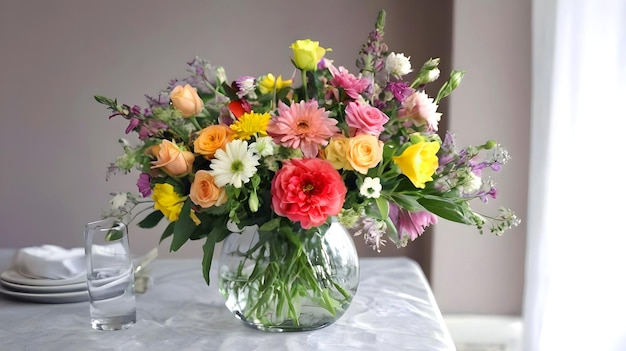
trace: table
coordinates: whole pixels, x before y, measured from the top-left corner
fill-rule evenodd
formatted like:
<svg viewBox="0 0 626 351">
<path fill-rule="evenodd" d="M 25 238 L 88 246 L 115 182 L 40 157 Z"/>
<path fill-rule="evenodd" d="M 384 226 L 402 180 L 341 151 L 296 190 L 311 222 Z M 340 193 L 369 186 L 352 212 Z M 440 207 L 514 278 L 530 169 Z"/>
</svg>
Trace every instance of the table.
<svg viewBox="0 0 626 351">
<path fill-rule="evenodd" d="M 359 288 L 350 307 L 341 319 L 331 326 L 311 332 L 281 333 L 261 332 L 246 326 L 232 315 L 223 305 L 223 299 L 217 289 L 215 272 L 211 272 L 212 284 L 208 287 L 201 276 L 201 264 L 199 259 L 158 259 L 150 266 L 153 283 L 146 293 L 137 295 L 137 323 L 130 329 L 119 331 L 98 331 L 91 329 L 88 302 L 60 304 L 40 304 L 12 300 L 0 295 L 0 350 L 122 350 L 126 351 L 189 350 L 266 350 L 270 351 L 287 350 L 456 350 L 453 342 L 422 270 L 415 261 L 404 257 L 384 258 L 361 258 L 361 278 Z M 9 268 L 14 249 L 0 249 L 0 272 Z"/>
</svg>

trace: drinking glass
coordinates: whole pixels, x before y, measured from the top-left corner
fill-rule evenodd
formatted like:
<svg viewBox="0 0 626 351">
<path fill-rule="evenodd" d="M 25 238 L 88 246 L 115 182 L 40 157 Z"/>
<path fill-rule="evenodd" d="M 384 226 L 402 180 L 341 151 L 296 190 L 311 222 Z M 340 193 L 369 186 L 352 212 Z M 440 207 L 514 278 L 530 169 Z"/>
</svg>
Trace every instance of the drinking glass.
<svg viewBox="0 0 626 351">
<path fill-rule="evenodd" d="M 84 228 L 87 281 L 90 305 L 91 327 L 98 330 L 117 330 L 129 328 L 136 322 L 136 305 L 134 287 L 134 274 L 131 254 L 129 247 L 127 226 L 121 221 L 114 219 L 106 219 L 88 223 Z"/>
</svg>

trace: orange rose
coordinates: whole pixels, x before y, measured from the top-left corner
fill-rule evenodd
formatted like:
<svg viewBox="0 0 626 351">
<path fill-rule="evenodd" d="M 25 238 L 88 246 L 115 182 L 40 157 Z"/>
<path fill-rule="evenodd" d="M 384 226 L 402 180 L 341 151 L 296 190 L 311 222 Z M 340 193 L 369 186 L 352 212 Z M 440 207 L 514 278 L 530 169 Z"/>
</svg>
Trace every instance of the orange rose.
<svg viewBox="0 0 626 351">
<path fill-rule="evenodd" d="M 191 117 L 196 115 L 200 113 L 204 107 L 204 103 L 197 93 L 197 89 L 193 87 L 188 84 L 184 86 L 178 85 L 172 90 L 170 94 L 170 98 L 174 107 L 182 113 L 183 117 Z"/>
<path fill-rule="evenodd" d="M 219 206 L 225 203 L 227 199 L 227 197 L 225 189 L 217 187 L 214 182 L 214 178 L 207 170 L 200 170 L 196 172 L 194 180 L 191 186 L 189 196 L 193 202 L 203 208 L 208 208 L 214 206 Z"/>
<path fill-rule="evenodd" d="M 211 125 L 201 130 L 194 142 L 194 152 L 202 155 L 207 159 L 212 159 L 217 149 L 223 149 L 227 143 L 233 140 L 233 132 L 229 127 L 222 125 Z"/>
<path fill-rule="evenodd" d="M 338 135 L 331 138 L 328 145 L 324 150 L 324 154 L 325 159 L 331 163 L 335 169 L 353 170 L 353 168 L 348 161 L 346 157 L 348 146 L 348 138 L 342 135 Z"/>
<path fill-rule="evenodd" d="M 170 176 L 182 176 L 191 172 L 194 159 L 193 153 L 181 150 L 176 144 L 167 140 L 162 140 L 161 144 L 151 148 L 151 152 L 158 160 L 150 162 L 153 164 L 152 169 L 158 168 L 162 170 Z"/>
<path fill-rule="evenodd" d="M 368 170 L 376 166 L 381 161 L 383 152 L 383 142 L 377 139 L 375 136 L 367 134 L 361 134 L 348 139 L 348 144 L 346 157 L 351 166 L 357 171 L 362 174 L 367 174 Z"/>
</svg>

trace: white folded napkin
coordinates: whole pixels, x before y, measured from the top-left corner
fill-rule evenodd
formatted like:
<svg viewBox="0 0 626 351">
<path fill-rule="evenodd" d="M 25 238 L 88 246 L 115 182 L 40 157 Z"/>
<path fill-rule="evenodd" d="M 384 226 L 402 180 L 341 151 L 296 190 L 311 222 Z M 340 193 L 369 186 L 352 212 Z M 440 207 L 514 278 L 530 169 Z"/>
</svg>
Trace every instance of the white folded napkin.
<svg viewBox="0 0 626 351">
<path fill-rule="evenodd" d="M 30 278 L 63 279 L 72 278 L 85 273 L 85 257 L 84 248 L 77 248 L 67 249 L 53 245 L 44 245 L 40 246 L 27 247 L 20 249 L 16 252 L 13 263 L 13 268 L 19 273 Z"/>
</svg>

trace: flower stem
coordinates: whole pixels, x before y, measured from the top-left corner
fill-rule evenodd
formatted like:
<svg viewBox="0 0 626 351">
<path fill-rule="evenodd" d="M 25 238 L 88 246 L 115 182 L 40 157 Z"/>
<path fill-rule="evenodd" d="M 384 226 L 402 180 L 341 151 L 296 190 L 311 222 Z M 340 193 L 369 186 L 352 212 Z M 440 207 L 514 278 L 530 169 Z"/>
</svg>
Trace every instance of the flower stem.
<svg viewBox="0 0 626 351">
<path fill-rule="evenodd" d="M 301 70 L 301 78 L 303 86 L 305 98 L 305 100 L 307 100 L 309 99 L 308 94 L 307 79 L 305 70 Z"/>
<path fill-rule="evenodd" d="M 195 127 L 198 131 L 202 130 L 202 128 L 197 120 L 195 116 L 192 116 L 190 119 L 190 120 Z"/>
</svg>

